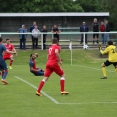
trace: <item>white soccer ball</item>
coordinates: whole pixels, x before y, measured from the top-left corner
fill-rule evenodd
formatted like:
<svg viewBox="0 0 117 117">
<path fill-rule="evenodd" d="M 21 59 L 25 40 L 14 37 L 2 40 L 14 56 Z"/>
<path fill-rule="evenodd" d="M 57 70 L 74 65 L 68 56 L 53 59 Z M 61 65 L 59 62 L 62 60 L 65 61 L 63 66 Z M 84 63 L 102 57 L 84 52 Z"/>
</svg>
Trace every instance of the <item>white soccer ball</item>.
<svg viewBox="0 0 117 117">
<path fill-rule="evenodd" d="M 83 48 L 84 49 L 88 49 L 88 45 L 84 45 Z"/>
</svg>

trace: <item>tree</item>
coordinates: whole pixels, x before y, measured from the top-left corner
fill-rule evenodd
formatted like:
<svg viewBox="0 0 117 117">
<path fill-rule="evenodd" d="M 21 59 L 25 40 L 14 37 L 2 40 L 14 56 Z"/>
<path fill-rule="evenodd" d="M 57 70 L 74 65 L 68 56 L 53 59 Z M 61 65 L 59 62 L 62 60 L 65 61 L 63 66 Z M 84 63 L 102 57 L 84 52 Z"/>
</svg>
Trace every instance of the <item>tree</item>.
<svg viewBox="0 0 117 117">
<path fill-rule="evenodd" d="M 101 10 L 100 0 L 76 0 L 76 2 L 75 0 L 76 4 L 78 4 L 82 7 L 85 12 L 100 12 Z"/>
<path fill-rule="evenodd" d="M 115 27 L 117 30 L 117 13 L 116 6 L 117 0 L 101 0 L 101 5 L 103 13 L 104 12 L 109 12 L 110 14 L 109 21 L 112 25 L 114 29 Z"/>
<path fill-rule="evenodd" d="M 23 1 L 19 0 L 9 0 L 11 1 L 4 0 L 4 1 L 2 0 L 1 3 L 0 12 L 81 12 L 83 11 L 82 7 L 78 4 L 73 4 L 75 3 L 71 0 L 58 0 L 60 1 L 56 0 L 32 0 L 34 1 L 30 0 L 21 0 Z"/>
</svg>

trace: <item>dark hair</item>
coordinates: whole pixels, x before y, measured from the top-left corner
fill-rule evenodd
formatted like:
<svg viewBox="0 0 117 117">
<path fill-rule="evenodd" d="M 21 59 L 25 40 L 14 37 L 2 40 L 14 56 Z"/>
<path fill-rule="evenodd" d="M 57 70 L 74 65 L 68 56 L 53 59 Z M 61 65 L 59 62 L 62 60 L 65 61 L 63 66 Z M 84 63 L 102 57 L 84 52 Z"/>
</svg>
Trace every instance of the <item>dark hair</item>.
<svg viewBox="0 0 117 117">
<path fill-rule="evenodd" d="M 9 40 L 11 39 L 6 39 L 6 41 Z"/>
<path fill-rule="evenodd" d="M 30 56 L 31 58 L 33 54 L 30 54 Z"/>
<path fill-rule="evenodd" d="M 0 41 L 1 43 L 3 39 L 1 38 L 3 37 L 0 37 Z"/>
<path fill-rule="evenodd" d="M 113 45 L 113 41 L 110 40 L 106 43 L 109 45 Z"/>
<path fill-rule="evenodd" d="M 58 39 L 56 38 L 55 37 L 52 41 L 52 44 L 57 44 L 58 43 Z"/>
</svg>

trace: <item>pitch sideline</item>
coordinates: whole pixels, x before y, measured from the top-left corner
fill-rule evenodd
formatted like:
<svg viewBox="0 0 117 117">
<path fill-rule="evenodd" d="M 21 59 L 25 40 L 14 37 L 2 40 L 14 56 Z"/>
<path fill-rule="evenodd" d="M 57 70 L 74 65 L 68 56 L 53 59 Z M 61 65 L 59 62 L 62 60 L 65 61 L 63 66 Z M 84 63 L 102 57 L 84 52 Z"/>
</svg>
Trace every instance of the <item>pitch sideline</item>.
<svg viewBox="0 0 117 117">
<path fill-rule="evenodd" d="M 37 87 L 23 79 L 17 76 L 13 76 L 16 78 L 22 81 L 35 89 L 37 89 Z M 44 95 L 56 104 L 59 104 L 59 102 L 47 94 L 43 91 L 40 92 Z"/>
</svg>

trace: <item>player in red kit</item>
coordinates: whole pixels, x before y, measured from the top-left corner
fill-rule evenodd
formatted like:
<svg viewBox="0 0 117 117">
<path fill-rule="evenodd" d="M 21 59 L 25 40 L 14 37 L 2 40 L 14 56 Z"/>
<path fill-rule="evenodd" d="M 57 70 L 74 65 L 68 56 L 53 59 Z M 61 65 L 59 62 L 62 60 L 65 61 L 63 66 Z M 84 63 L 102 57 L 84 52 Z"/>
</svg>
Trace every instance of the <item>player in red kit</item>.
<svg viewBox="0 0 117 117">
<path fill-rule="evenodd" d="M 70 93 L 68 92 L 66 92 L 64 88 L 65 80 L 64 73 L 62 69 L 60 68 L 59 64 L 62 65 L 62 61 L 60 57 L 60 46 L 58 46 L 58 41 L 56 38 L 52 40 L 52 44 L 49 48 L 48 51 L 48 55 L 47 60 L 48 58 L 46 65 L 46 69 L 45 71 L 43 80 L 41 81 L 38 88 L 36 92 L 36 95 L 41 96 L 42 96 L 41 91 L 41 90 L 45 83 L 49 78 L 52 73 L 54 72 L 60 76 L 61 77 L 60 80 L 60 88 L 61 86 L 60 91 L 61 94 L 66 94 L 66 95 Z"/>
<path fill-rule="evenodd" d="M 10 61 L 9 68 L 12 69 L 12 64 L 14 59 L 13 54 L 10 54 L 6 52 L 4 52 L 3 58 L 4 60 L 8 60 L 9 58 Z M 10 42 L 10 39 L 6 39 L 6 42 L 5 47 L 10 51 L 14 51 L 16 54 L 17 57 L 17 53 L 14 47 Z"/>
</svg>

